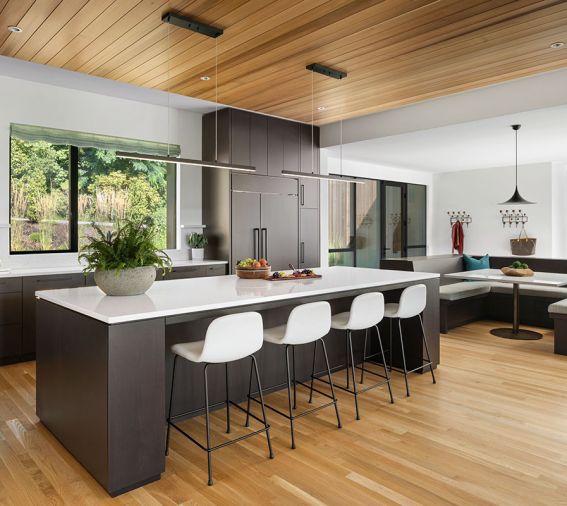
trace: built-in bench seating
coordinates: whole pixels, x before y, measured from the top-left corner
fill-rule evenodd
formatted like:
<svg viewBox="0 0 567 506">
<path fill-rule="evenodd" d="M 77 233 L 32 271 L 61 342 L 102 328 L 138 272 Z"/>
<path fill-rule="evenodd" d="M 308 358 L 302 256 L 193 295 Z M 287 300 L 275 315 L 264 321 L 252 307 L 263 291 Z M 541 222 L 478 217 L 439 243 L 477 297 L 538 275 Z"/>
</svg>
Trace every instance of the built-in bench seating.
<svg viewBox="0 0 567 506">
<path fill-rule="evenodd" d="M 460 281 L 441 277 L 440 296 L 440 331 L 446 334 L 450 329 L 481 319 L 490 319 L 500 321 L 511 321 L 513 312 L 512 285 L 498 282 L 470 281 Z M 520 285 L 521 323 L 548 328 L 555 328 L 555 353 L 567 354 L 567 288 L 542 286 Z M 464 271 L 462 256 L 456 255 L 444 255 L 442 256 L 422 257 L 382 260 L 380 268 L 426 272 L 437 272 L 441 274 Z M 510 265 L 513 261 L 518 260 L 528 263 L 535 271 L 548 272 L 567 273 L 567 260 L 553 259 L 506 257 L 490 257 L 490 268 L 499 268 Z"/>
</svg>

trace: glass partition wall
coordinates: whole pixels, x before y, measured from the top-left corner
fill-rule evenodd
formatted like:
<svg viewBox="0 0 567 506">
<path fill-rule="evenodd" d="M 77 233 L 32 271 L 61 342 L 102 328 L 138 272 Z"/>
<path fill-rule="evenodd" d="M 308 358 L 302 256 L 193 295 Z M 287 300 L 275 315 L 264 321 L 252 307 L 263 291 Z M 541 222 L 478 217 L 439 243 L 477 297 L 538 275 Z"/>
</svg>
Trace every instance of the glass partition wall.
<svg viewBox="0 0 567 506">
<path fill-rule="evenodd" d="M 420 185 L 375 180 L 362 185 L 350 185 L 339 182 L 329 182 L 329 265 L 344 265 L 361 267 L 378 268 L 381 258 L 396 258 L 410 256 L 426 255 L 426 186 Z"/>
</svg>

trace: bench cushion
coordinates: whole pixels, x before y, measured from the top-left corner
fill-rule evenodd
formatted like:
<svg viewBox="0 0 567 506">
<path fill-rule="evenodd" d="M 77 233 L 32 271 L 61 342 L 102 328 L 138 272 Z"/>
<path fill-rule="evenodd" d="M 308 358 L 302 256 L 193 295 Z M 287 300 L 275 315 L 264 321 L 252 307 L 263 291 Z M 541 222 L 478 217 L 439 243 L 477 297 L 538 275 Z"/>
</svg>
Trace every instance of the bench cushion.
<svg viewBox="0 0 567 506">
<path fill-rule="evenodd" d="M 558 287 L 544 286 L 520 284 L 520 296 L 529 296 L 555 298 L 567 298 L 567 288 Z M 513 290 L 513 285 L 511 284 L 494 282 L 492 285 L 491 291 L 494 293 L 498 293 L 511 294 Z"/>
<path fill-rule="evenodd" d="M 484 282 L 475 282 L 462 282 L 446 285 L 440 287 L 440 299 L 450 301 L 460 300 L 465 298 L 489 293 L 491 288 L 490 283 Z"/>
<path fill-rule="evenodd" d="M 567 299 L 566 299 L 553 303 L 549 305 L 548 310 L 549 313 L 562 314 L 567 314 Z"/>
</svg>

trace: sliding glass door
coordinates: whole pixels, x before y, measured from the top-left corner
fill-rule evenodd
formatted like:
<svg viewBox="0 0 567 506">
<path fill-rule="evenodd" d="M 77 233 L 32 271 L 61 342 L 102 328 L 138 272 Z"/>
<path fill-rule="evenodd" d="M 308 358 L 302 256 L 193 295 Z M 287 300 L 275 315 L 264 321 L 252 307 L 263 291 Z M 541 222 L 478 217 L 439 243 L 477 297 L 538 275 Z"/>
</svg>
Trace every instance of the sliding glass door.
<svg viewBox="0 0 567 506">
<path fill-rule="evenodd" d="M 362 185 L 351 185 L 340 182 L 329 182 L 329 265 L 343 265 L 373 268 L 379 268 L 380 258 L 395 258 L 426 255 L 426 186 L 420 185 L 375 180 Z"/>
<path fill-rule="evenodd" d="M 388 182 L 383 182 L 381 190 L 382 198 L 382 258 L 397 258 L 405 256 L 405 224 L 406 220 L 405 213 L 406 185 L 402 183 Z"/>
</svg>

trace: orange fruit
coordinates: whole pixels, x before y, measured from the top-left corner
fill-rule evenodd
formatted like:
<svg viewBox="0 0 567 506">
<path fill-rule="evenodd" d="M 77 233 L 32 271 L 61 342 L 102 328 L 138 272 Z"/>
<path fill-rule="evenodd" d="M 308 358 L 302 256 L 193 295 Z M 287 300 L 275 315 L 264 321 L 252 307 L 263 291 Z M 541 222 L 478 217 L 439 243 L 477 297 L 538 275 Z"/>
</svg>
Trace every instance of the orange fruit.
<svg viewBox="0 0 567 506">
<path fill-rule="evenodd" d="M 258 269 L 262 267 L 261 262 L 256 262 L 253 264 L 253 268 L 255 269 Z"/>
<path fill-rule="evenodd" d="M 259 260 L 260 265 L 263 267 L 267 266 L 268 264 L 267 260 L 264 258 L 263 258 Z"/>
</svg>

